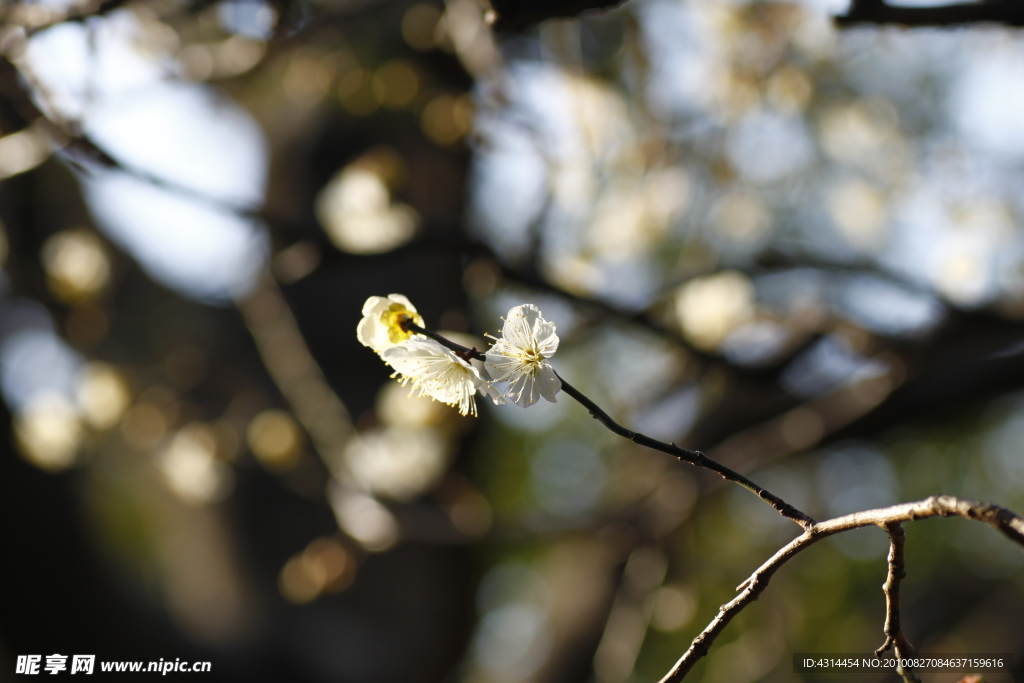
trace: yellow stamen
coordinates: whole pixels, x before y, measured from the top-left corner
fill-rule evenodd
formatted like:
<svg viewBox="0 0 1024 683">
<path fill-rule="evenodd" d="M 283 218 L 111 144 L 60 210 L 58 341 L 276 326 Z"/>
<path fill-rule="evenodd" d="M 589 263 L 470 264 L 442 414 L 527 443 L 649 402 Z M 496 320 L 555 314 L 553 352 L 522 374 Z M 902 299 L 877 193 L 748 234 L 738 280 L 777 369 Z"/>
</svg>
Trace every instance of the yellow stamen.
<svg viewBox="0 0 1024 683">
<path fill-rule="evenodd" d="M 419 314 L 409 311 L 402 303 L 392 303 L 381 315 L 381 322 L 387 327 L 389 340 L 394 344 L 399 344 L 409 339 L 413 333 L 404 329 L 403 325 L 406 321 L 410 321 L 422 327 L 424 323 L 422 318 Z"/>
</svg>

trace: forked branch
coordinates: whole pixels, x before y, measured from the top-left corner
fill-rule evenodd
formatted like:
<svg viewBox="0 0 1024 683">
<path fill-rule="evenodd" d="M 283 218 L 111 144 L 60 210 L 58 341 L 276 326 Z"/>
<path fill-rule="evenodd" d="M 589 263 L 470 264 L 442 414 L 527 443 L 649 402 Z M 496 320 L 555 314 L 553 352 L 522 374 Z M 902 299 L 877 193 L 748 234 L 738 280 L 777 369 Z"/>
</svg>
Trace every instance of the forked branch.
<svg viewBox="0 0 1024 683">
<path fill-rule="evenodd" d="M 804 528 L 804 532 L 778 551 L 737 588 L 739 595 L 721 607 L 717 615 L 697 637 L 661 683 L 676 683 L 683 680 L 696 663 L 707 654 L 714 641 L 736 615 L 760 596 L 777 570 L 790 559 L 823 538 L 861 527 L 877 526 L 885 530 L 890 538 L 887 579 L 883 587 L 887 601 L 886 639 L 879 653 L 892 646 L 901 659 L 913 654 L 913 649 L 903 633 L 900 620 L 899 587 L 905 572 L 903 522 L 932 517 L 956 516 L 987 523 L 1024 548 L 1024 518 L 1001 506 L 942 495 L 886 508 L 863 511 L 820 522 L 815 521 L 748 479 L 697 451 L 690 451 L 628 429 L 619 424 L 581 392 L 560 377 L 564 391 L 588 409 L 591 415 L 614 433 L 641 445 L 666 453 L 697 466 L 709 469 L 755 493 L 782 514 Z M 407 319 L 402 323 L 403 328 L 435 340 L 465 359 L 486 360 L 484 353 L 460 345 L 418 326 Z M 912 671 L 898 670 L 905 683 L 914 683 L 918 680 Z"/>
<path fill-rule="evenodd" d="M 882 585 L 886 600 L 885 643 L 874 652 L 879 657 L 891 647 L 895 652 L 897 659 L 901 662 L 913 655 L 914 651 L 912 646 L 902 630 L 900 607 L 900 584 L 906 574 L 904 553 L 905 543 L 905 533 L 900 522 L 893 522 L 884 526 L 890 538 L 890 549 L 888 557 L 888 570 L 886 582 Z M 905 683 L 920 683 L 920 680 L 913 671 L 898 665 L 897 670 Z"/>
<path fill-rule="evenodd" d="M 777 552 L 736 589 L 741 592 L 736 598 L 721 607 L 718 614 L 694 640 L 688 650 L 660 683 L 676 683 L 683 680 L 696 663 L 707 654 L 711 645 L 732 619 L 764 591 L 773 575 L 784 563 L 816 542 L 829 536 L 865 526 L 878 526 L 888 531 L 894 525 L 924 518 L 957 516 L 987 523 L 1024 548 L 1024 518 L 1009 510 L 996 505 L 962 499 L 953 496 L 942 495 L 886 508 L 863 511 L 816 523 Z M 899 553 L 902 565 L 902 549 Z"/>
</svg>

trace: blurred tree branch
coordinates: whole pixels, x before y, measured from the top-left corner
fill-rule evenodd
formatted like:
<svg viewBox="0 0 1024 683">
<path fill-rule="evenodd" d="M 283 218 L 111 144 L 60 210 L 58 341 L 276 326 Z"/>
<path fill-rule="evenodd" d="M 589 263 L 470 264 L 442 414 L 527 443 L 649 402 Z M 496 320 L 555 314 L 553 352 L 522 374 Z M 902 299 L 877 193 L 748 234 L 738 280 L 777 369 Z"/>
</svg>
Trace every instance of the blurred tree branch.
<svg viewBox="0 0 1024 683">
<path fill-rule="evenodd" d="M 91 17 L 105 15 L 125 5 L 129 0 L 94 0 L 70 6 L 63 10 L 43 9 L 33 4 L 31 12 L 25 10 L 25 6 L 20 3 L 13 3 L 5 7 L 0 17 L 0 25 L 22 27 L 28 37 L 62 23 L 83 21 Z"/>
<path fill-rule="evenodd" d="M 553 18 L 563 18 L 574 17 L 584 12 L 607 9 L 622 4 L 626 0 L 489 0 L 493 11 L 489 19 L 497 31 L 514 31 Z"/>
<path fill-rule="evenodd" d="M 902 522 L 928 518 L 957 516 L 988 524 L 1024 548 L 1024 519 L 1008 509 L 988 503 L 972 501 L 946 495 L 938 495 L 919 501 L 901 504 L 885 508 L 862 511 L 813 524 L 801 535 L 779 550 L 747 579 L 736 588 L 741 594 L 720 608 L 718 614 L 694 640 L 688 650 L 660 683 L 677 683 L 683 680 L 696 663 L 707 654 L 715 640 L 734 617 L 756 600 L 767 587 L 772 576 L 785 563 L 817 541 L 839 533 L 867 526 L 879 526 L 887 530 Z M 890 560 L 890 576 L 893 571 L 894 560 Z M 892 595 L 887 588 L 887 600 Z"/>
<path fill-rule="evenodd" d="M 20 120 L 15 123 L 18 128 L 39 125 L 59 155 L 63 156 L 67 162 L 79 170 L 88 173 L 95 167 L 123 172 L 141 181 L 221 210 L 225 210 L 242 216 L 255 217 L 260 213 L 256 207 L 235 203 L 160 177 L 140 168 L 122 162 L 104 150 L 102 146 L 80 131 L 76 123 L 59 121 L 45 112 L 32 100 L 32 89 L 40 94 L 41 88 L 32 86 L 32 80 L 9 54 L 11 50 L 17 54 L 21 48 L 5 45 L 0 53 L 0 102 L 6 102 L 9 106 L 8 110 L 16 114 Z"/>
<path fill-rule="evenodd" d="M 881 0 L 853 0 L 847 14 L 836 17 L 836 23 L 841 27 L 847 27 L 863 24 L 894 24 L 910 27 L 933 26 L 952 26 L 982 22 L 998 23 L 1010 26 L 1024 26 L 1024 4 L 1015 0 L 997 0 L 966 4 L 940 5 L 925 7 L 894 7 Z"/>
<path fill-rule="evenodd" d="M 928 26 L 952 26 L 983 22 L 999 23 L 1010 26 L 1024 26 L 1024 5 L 1014 0 L 994 0 L 987 2 L 916 7 L 900 7 L 889 5 L 883 0 L 854 0 L 847 14 L 834 18 L 838 26 L 847 27 L 862 24 L 895 24 L 909 27 Z M 625 0 L 490 0 L 492 10 L 487 18 L 497 31 L 515 31 L 549 19 L 575 17 L 588 11 L 609 9 L 621 4 Z"/>
<path fill-rule="evenodd" d="M 331 474 L 337 477 L 342 472 L 343 452 L 354 430 L 346 406 L 329 385 L 307 344 L 289 307 L 269 272 L 264 271 L 259 279 L 259 288 L 248 296 L 236 299 L 236 304 L 255 343 L 265 367 L 312 441 L 316 451 Z"/>
</svg>

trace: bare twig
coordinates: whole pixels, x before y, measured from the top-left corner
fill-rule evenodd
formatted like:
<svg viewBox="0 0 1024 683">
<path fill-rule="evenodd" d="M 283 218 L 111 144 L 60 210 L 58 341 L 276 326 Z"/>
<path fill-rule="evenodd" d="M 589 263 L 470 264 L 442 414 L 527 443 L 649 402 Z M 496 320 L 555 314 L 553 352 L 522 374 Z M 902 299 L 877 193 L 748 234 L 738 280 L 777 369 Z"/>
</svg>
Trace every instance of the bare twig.
<svg viewBox="0 0 1024 683">
<path fill-rule="evenodd" d="M 688 650 L 660 683 L 678 683 L 708 651 L 713 642 L 735 616 L 758 597 L 764 591 L 773 575 L 784 563 L 816 542 L 831 535 L 867 526 L 881 527 L 924 518 L 958 516 L 989 524 L 1024 548 L 1024 519 L 1008 509 L 996 505 L 968 500 L 946 495 L 938 495 L 919 501 L 901 504 L 886 508 L 863 511 L 816 523 L 795 539 L 778 551 L 736 589 L 741 592 L 736 598 L 721 607 L 717 615 L 694 640 Z"/>
<path fill-rule="evenodd" d="M 672 443 L 666 443 L 643 434 L 627 429 L 616 422 L 586 396 L 559 376 L 564 391 L 588 409 L 592 416 L 613 432 L 638 444 L 673 456 L 683 461 L 715 472 L 725 479 L 735 482 L 754 493 L 785 517 L 792 520 L 805 529 L 814 524 L 814 520 L 807 515 L 744 476 L 698 451 L 694 451 L 682 448 Z"/>
<path fill-rule="evenodd" d="M 782 515 L 808 530 L 815 522 L 812 518 L 739 473 L 697 451 L 688 450 L 671 443 L 666 443 L 643 434 L 627 429 L 615 421 L 589 398 L 559 376 L 563 390 L 587 409 L 593 417 L 614 433 L 635 443 L 667 454 L 689 463 L 715 472 L 724 478 L 742 486 L 755 494 L 774 508 Z M 485 356 L 482 352 L 464 347 L 448 340 L 407 320 L 405 324 L 406 329 L 422 334 L 465 356 L 479 360 L 485 360 Z"/>
<path fill-rule="evenodd" d="M 884 527 L 890 538 L 890 549 L 888 557 L 888 570 L 886 582 L 882 585 L 886 600 L 885 643 L 874 652 L 879 657 L 892 646 L 899 662 L 913 655 L 914 649 L 902 631 L 900 609 L 900 584 L 906 574 L 904 553 L 905 533 L 900 522 L 886 523 Z M 915 674 L 912 669 L 905 669 L 899 664 L 896 669 L 905 683 L 920 683 L 920 679 Z"/>
</svg>

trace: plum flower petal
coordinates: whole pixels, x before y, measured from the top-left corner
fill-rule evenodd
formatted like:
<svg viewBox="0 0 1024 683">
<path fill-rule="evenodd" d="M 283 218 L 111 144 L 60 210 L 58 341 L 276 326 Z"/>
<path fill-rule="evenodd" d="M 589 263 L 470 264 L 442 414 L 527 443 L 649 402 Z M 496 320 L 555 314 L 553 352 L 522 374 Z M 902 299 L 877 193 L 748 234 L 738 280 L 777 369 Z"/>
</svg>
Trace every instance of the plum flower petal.
<svg viewBox="0 0 1024 683">
<path fill-rule="evenodd" d="M 480 393 L 490 398 L 495 405 L 506 405 L 508 402 L 502 393 L 489 381 L 485 378 L 484 383 L 479 388 Z"/>
<path fill-rule="evenodd" d="M 401 328 L 403 321 L 409 320 L 422 328 L 425 322 L 407 297 L 400 294 L 391 294 L 387 297 L 372 296 L 368 298 L 363 306 L 361 319 L 357 327 L 357 339 L 364 345 L 381 354 L 388 349 L 411 338 L 414 334 Z"/>
<path fill-rule="evenodd" d="M 477 369 L 435 340 L 422 337 L 414 337 L 404 342 L 391 346 L 382 353 L 383 360 L 396 370 L 396 374 L 401 375 L 400 382 L 404 385 L 410 384 L 419 396 L 427 396 L 457 408 L 461 415 L 477 415 L 475 394 L 478 389 L 487 391 L 487 383 Z"/>
<path fill-rule="evenodd" d="M 551 402 L 556 402 L 556 395 L 561 388 L 561 382 L 548 360 L 556 351 L 559 343 L 554 323 L 544 319 L 536 305 L 524 304 L 511 309 L 506 317 L 501 338 L 497 339 L 486 355 L 485 367 L 495 382 L 509 382 L 505 395 L 518 405 L 528 407 L 542 397 Z"/>
</svg>

